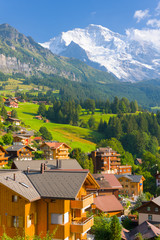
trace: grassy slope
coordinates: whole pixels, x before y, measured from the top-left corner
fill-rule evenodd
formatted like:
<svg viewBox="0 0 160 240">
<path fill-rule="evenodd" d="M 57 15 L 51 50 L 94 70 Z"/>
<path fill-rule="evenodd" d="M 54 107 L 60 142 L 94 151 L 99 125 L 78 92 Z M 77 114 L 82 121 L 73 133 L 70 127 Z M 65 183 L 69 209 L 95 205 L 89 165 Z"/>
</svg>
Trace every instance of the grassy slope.
<svg viewBox="0 0 160 240">
<path fill-rule="evenodd" d="M 83 151 L 87 152 L 91 152 L 90 151 L 95 149 L 96 145 L 96 139 L 100 139 L 101 135 L 100 134 L 96 132 L 91 130 L 73 126 L 65 124 L 45 123 L 41 120 L 38 120 L 33 118 L 36 114 L 38 109 L 38 105 L 30 103 L 21 103 L 20 102 L 18 110 L 17 108 L 18 116 L 19 118 L 33 129 L 37 131 L 38 131 L 41 126 L 45 126 L 50 131 L 51 131 L 53 138 L 53 140 L 62 141 L 68 144 L 73 148 L 80 147 Z M 6 109 L 9 110 L 9 108 Z"/>
<path fill-rule="evenodd" d="M 84 120 L 86 122 L 88 121 L 90 117 L 93 116 L 95 119 L 97 126 L 100 121 L 102 118 L 102 120 L 107 122 L 108 124 L 108 122 L 110 118 L 110 117 L 117 116 L 116 114 L 101 114 L 103 113 L 98 110 L 98 109 L 94 112 L 96 113 L 93 115 L 91 115 L 91 111 L 90 114 L 87 114 L 87 112 L 83 110 L 82 111 L 82 115 L 81 113 L 80 119 Z"/>
</svg>

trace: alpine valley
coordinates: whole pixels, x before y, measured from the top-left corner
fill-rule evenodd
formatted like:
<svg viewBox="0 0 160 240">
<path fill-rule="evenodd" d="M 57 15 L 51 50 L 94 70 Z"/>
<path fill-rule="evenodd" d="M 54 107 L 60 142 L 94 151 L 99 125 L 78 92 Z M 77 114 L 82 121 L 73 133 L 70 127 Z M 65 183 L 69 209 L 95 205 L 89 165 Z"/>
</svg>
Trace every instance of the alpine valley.
<svg viewBox="0 0 160 240">
<path fill-rule="evenodd" d="M 160 70 L 159 51 L 158 46 L 153 46 L 147 41 L 143 42 L 131 39 L 129 36 L 122 36 L 107 29 L 101 26 L 91 25 L 84 29 L 77 29 L 64 33 L 59 36 L 52 39 L 46 43 L 40 44 L 34 41 L 31 37 L 27 37 L 8 24 L 0 24 L 0 80 L 3 85 L 3 74 L 11 78 L 15 78 L 15 74 L 19 74 L 26 85 L 33 85 L 46 87 L 50 89 L 58 90 L 59 96 L 68 99 L 72 99 L 79 100 L 88 98 L 99 99 L 113 99 L 116 95 L 120 98 L 125 97 L 131 101 L 136 99 L 142 107 L 160 106 L 160 85 L 159 76 Z"/>
</svg>

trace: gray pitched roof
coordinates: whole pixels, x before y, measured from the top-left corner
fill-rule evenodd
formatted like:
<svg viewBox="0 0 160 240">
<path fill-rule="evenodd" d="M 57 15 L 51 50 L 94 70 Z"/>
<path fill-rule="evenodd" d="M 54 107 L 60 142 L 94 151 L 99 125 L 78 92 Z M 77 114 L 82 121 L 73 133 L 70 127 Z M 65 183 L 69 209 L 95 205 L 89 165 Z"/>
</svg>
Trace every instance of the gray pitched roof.
<svg viewBox="0 0 160 240">
<path fill-rule="evenodd" d="M 28 148 L 33 151 L 34 151 L 31 147 L 24 145 L 13 145 L 9 147 L 5 150 L 8 152 L 12 151 L 10 152 L 14 151 L 18 151 L 24 147 Z"/>
<path fill-rule="evenodd" d="M 26 173 L 27 176 L 38 192 L 41 196 L 41 197 L 46 198 L 67 199 L 75 199 L 78 193 L 88 174 L 88 171 L 62 171 L 54 170 L 52 171 L 45 171 L 43 174 L 39 172 L 32 172 Z"/>
<path fill-rule="evenodd" d="M 133 182 L 137 182 L 136 183 L 140 182 L 140 181 L 143 176 L 141 175 L 129 175 L 125 174 L 123 175 L 115 175 L 117 179 L 122 178 L 120 177 L 125 177 L 129 179 Z"/>
<path fill-rule="evenodd" d="M 42 163 L 45 163 L 46 167 L 46 171 L 48 169 L 55 169 L 56 167 L 56 160 L 28 160 L 23 161 L 14 161 L 12 167 L 15 167 L 20 170 L 23 171 L 27 170 L 27 167 L 30 167 L 30 170 L 40 170 L 40 167 Z M 61 169 L 82 169 L 82 168 L 76 159 L 65 159 L 61 160 Z"/>
<path fill-rule="evenodd" d="M 152 239 L 159 236 L 160 234 L 160 229 L 155 226 L 149 222 L 147 221 L 144 222 L 140 224 L 140 225 L 133 229 L 128 233 L 127 234 L 128 240 L 134 240 L 137 234 L 140 233 L 141 233 L 143 238 L 146 239 Z"/>
<path fill-rule="evenodd" d="M 153 199 L 152 202 L 153 202 L 159 206 L 160 206 L 160 196 L 158 197 Z"/>
<path fill-rule="evenodd" d="M 0 184 L 2 184 L 15 192 L 29 201 L 33 201 L 41 198 L 39 194 L 34 187 L 25 174 L 20 171 L 12 170 L 0 170 Z M 15 181 L 14 178 L 14 173 L 15 175 Z"/>
</svg>

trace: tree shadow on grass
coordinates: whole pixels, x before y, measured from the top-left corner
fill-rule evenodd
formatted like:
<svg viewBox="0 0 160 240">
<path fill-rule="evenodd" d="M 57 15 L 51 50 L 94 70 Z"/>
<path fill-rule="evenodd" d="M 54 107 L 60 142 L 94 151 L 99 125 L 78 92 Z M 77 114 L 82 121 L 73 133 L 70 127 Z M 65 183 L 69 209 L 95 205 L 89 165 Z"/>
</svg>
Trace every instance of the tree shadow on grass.
<svg viewBox="0 0 160 240">
<path fill-rule="evenodd" d="M 21 112 L 24 114 L 30 115 L 33 116 L 37 116 L 37 114 L 35 113 L 25 112 Z"/>
<path fill-rule="evenodd" d="M 100 142 L 101 140 L 105 138 L 105 135 L 96 131 L 93 131 L 89 133 L 88 136 L 85 136 L 85 139 L 93 142 L 96 143 Z"/>
</svg>

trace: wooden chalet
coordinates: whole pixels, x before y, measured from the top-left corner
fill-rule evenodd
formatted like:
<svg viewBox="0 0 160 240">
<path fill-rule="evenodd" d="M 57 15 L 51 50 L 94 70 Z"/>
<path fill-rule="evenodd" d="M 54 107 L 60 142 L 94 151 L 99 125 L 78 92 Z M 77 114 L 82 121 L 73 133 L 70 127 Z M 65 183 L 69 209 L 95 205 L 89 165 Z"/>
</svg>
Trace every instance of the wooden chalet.
<svg viewBox="0 0 160 240">
<path fill-rule="evenodd" d="M 32 152 L 35 150 L 30 147 L 25 145 L 13 145 L 6 149 L 7 153 L 8 151 L 9 156 L 9 160 L 15 160 L 19 161 L 26 160 L 32 160 L 33 154 L 32 156 Z"/>
<path fill-rule="evenodd" d="M 8 164 L 8 155 L 7 157 L 8 153 L 0 144 L 0 167 L 3 167 Z"/>
<path fill-rule="evenodd" d="M 45 159 L 51 160 L 56 159 L 67 159 L 69 158 L 68 154 L 69 156 L 69 149 L 71 149 L 67 144 L 60 142 L 45 142 L 40 146 L 40 150 L 44 152 L 44 155 L 43 155 Z"/>
<path fill-rule="evenodd" d="M 107 215 L 109 214 L 110 216 L 115 215 L 116 215 L 119 217 L 123 214 L 124 210 L 123 207 L 118 199 L 119 191 L 121 188 L 122 190 L 122 186 L 115 176 L 112 174 L 94 174 L 92 175 L 101 188 L 97 189 L 87 189 L 87 192 L 90 193 L 94 193 L 96 197 L 94 199 L 93 212 L 96 213 L 103 212 Z"/>
<path fill-rule="evenodd" d="M 127 195 L 131 197 L 136 197 L 142 194 L 143 192 L 143 183 L 145 179 L 142 175 L 130 175 L 125 174 L 121 175 L 115 175 L 117 179 L 118 179 L 122 186 L 122 190 L 121 188 L 120 193 L 120 194 L 124 195 L 123 194 Z"/>
<path fill-rule="evenodd" d="M 150 222 L 159 228 L 160 228 L 160 196 L 158 197 L 153 199 L 153 200 L 146 202 L 143 203 L 142 206 L 141 206 L 137 209 L 136 210 L 138 211 L 139 215 L 139 224 L 144 223 L 142 222 L 148 221 Z"/>
<path fill-rule="evenodd" d="M 18 108 L 18 104 L 17 100 L 11 99 L 7 99 L 4 104 L 6 106 L 12 108 Z"/>
<path fill-rule="evenodd" d="M 19 126 L 21 122 L 22 121 L 16 118 L 8 117 L 7 120 L 8 122 L 12 122 L 11 123 L 16 125 Z"/>
<path fill-rule="evenodd" d="M 30 138 L 29 137 L 25 137 L 20 135 L 14 135 L 13 138 L 13 145 L 27 145 L 31 143 L 30 140 Z"/>
<path fill-rule="evenodd" d="M 59 240 L 67 240 L 78 239 L 83 240 L 88 239 L 86 235 L 94 223 L 93 217 L 87 217 L 86 213 L 86 209 L 90 208 L 94 200 L 93 194 L 87 194 L 86 187 L 91 188 L 99 188 L 99 186 L 89 172 L 85 170 L 60 170 L 44 171 L 44 166 L 42 163 L 40 171 L 30 172 L 22 172 L 18 170 L 12 170 L 0 171 L 0 229 L 0 237 L 5 232 L 9 237 L 13 237 L 17 236 L 17 232 L 21 236 L 24 234 L 32 239 L 34 235 L 38 235 L 42 237 L 46 236 L 47 232 L 51 233 L 55 231 L 54 239 Z"/>
</svg>

